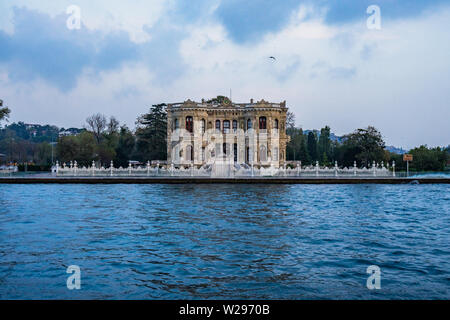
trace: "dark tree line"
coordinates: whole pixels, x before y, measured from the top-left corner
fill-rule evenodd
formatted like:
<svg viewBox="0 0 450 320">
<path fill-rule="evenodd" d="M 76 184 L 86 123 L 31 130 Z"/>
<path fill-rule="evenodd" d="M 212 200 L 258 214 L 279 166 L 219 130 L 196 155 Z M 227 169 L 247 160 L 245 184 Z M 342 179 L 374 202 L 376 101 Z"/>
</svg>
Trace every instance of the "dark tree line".
<svg viewBox="0 0 450 320">
<path fill-rule="evenodd" d="M 28 164 L 29 169 L 35 166 L 41 169 L 47 169 L 57 160 L 62 163 L 67 163 L 75 159 L 80 166 L 89 165 L 94 161 L 98 164 L 109 166 L 112 160 L 115 166 L 127 167 L 130 160 L 145 162 L 149 160 L 165 160 L 167 156 L 166 137 L 167 117 L 165 104 L 160 104 L 150 107 L 149 112 L 137 117 L 137 128 L 134 132 L 125 125 L 120 125 L 119 121 L 113 117 L 108 118 L 101 114 L 95 114 L 87 118 L 85 128 L 81 130 L 73 128 L 68 129 L 75 134 L 60 137 L 60 133 L 66 131 L 64 127 L 60 129 L 54 126 L 27 125 L 22 122 L 14 123 L 0 129 L 0 154 L 6 155 L 0 161 L 19 164 Z M 9 113 L 9 109 L 2 108 L 1 119 L 5 119 Z"/>
<path fill-rule="evenodd" d="M 158 104 L 151 107 L 148 113 L 139 116 L 136 122 L 137 128 L 134 133 L 125 125 L 120 126 L 119 122 L 113 117 L 108 118 L 101 114 L 96 114 L 86 119 L 87 126 L 86 131 L 76 136 L 60 137 L 58 144 L 58 159 L 63 162 L 68 162 L 73 160 L 77 161 L 79 165 L 90 165 L 92 161 L 108 166 L 112 160 L 115 166 L 127 167 L 130 160 L 144 162 L 151 160 L 165 160 L 167 157 L 167 146 L 166 142 L 167 134 L 167 117 L 165 104 Z"/>
<path fill-rule="evenodd" d="M 75 128 L 66 129 L 53 126 L 31 126 L 20 122 L 11 124 L 0 130 L 0 154 L 6 155 L 7 162 L 32 164 L 48 167 L 57 160 L 61 162 L 77 161 L 79 165 L 89 165 L 93 162 L 108 166 L 112 160 L 115 166 L 127 167 L 130 160 L 145 162 L 149 160 L 165 160 L 167 156 L 167 113 L 165 104 L 156 104 L 149 108 L 148 112 L 137 117 L 135 132 L 131 130 L 125 125 L 121 125 L 117 119 L 100 114 L 95 114 L 87 118 L 85 128 L 80 130 Z M 402 155 L 391 153 L 385 150 L 385 143 L 380 132 L 373 127 L 360 129 L 339 138 L 332 135 L 330 127 L 326 126 L 320 130 L 306 131 L 295 127 L 295 116 L 289 111 L 287 115 L 286 130 L 291 139 L 286 151 L 287 160 L 302 161 L 302 165 L 313 165 L 318 161 L 321 165 L 330 166 L 336 161 L 342 166 L 352 167 L 355 160 L 360 167 L 370 165 L 374 161 L 378 163 L 395 161 L 399 170 L 405 170 L 405 164 L 402 160 Z M 431 148 L 421 146 L 410 151 L 415 160 L 409 165 L 412 171 L 441 171 L 446 170 L 450 152 L 450 148 Z M 7 119 L 10 112 L 0 100 L 0 121 Z M 223 103 L 228 101 L 226 97 L 219 96 L 208 102 Z M 65 136 L 59 133 L 68 131 L 71 135 Z M 0 161 L 6 161 L 3 157 Z"/>
<path fill-rule="evenodd" d="M 336 160 L 340 166 L 352 167 L 355 160 L 359 167 L 366 167 L 372 165 L 373 161 L 377 163 L 385 163 L 395 161 L 398 170 L 406 170 L 406 164 L 403 160 L 403 156 L 385 150 L 385 143 L 380 132 L 375 128 L 370 126 L 367 128 L 357 130 L 338 139 L 330 140 L 331 132 L 329 127 L 327 126 L 318 131 L 310 131 L 306 134 L 302 129 L 296 128 L 293 125 L 287 128 L 287 134 L 291 137 L 291 141 L 287 146 L 287 160 L 294 161 L 302 161 L 302 165 L 313 165 L 318 161 L 320 165 L 327 166 L 333 165 Z M 426 146 L 421 146 L 408 151 L 413 155 L 414 160 L 410 165 L 411 171 L 444 171 L 450 158 L 450 147 L 445 148 L 429 148 Z"/>
</svg>

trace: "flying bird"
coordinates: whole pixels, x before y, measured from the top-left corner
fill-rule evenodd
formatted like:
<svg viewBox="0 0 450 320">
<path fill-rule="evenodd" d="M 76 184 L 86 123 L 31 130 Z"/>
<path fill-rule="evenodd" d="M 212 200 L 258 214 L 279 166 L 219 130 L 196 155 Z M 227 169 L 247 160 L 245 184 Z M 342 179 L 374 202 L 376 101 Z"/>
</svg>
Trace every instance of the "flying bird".
<svg viewBox="0 0 450 320">
<path fill-rule="evenodd" d="M 274 56 L 270 56 L 269 59 L 273 59 L 273 61 L 276 61 L 276 58 Z"/>
</svg>

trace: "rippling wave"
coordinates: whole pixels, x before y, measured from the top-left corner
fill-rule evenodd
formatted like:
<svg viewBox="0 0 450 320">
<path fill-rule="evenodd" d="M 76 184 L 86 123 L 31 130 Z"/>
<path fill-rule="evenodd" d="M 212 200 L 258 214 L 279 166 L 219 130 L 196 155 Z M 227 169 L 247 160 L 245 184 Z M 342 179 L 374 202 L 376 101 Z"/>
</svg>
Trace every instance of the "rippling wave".
<svg viewBox="0 0 450 320">
<path fill-rule="evenodd" d="M 398 299 L 450 299 L 450 188 L 446 185 L 218 185 L 0 185 L 0 298 L 5 299 Z M 66 286 L 66 267 L 77 264 L 81 268 L 82 290 L 68 290 Z M 366 268 L 377 264 L 381 269 L 381 289 L 372 291 L 366 288 Z"/>
</svg>

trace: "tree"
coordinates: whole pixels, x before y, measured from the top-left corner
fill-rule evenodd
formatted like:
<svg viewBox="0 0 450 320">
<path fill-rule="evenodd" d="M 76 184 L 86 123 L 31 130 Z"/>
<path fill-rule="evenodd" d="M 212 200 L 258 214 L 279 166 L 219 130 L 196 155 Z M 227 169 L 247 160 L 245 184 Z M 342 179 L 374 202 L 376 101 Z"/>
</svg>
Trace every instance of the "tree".
<svg viewBox="0 0 450 320">
<path fill-rule="evenodd" d="M 87 118 L 86 121 L 88 128 L 94 135 L 97 144 L 99 144 L 102 137 L 102 135 L 105 130 L 107 126 L 107 120 L 105 116 L 103 114 L 97 113 Z"/>
<path fill-rule="evenodd" d="M 138 119 L 137 122 L 138 127 L 136 131 L 137 145 L 137 154 L 140 161 L 155 160 L 167 160 L 167 117 L 166 104 L 158 104 L 151 107 L 149 113 L 141 115 Z"/>
<path fill-rule="evenodd" d="M 109 135 L 111 135 L 117 133 L 118 133 L 119 129 L 119 121 L 113 116 L 111 116 L 107 125 L 107 131 Z"/>
<path fill-rule="evenodd" d="M 370 126 L 365 129 L 358 129 L 354 132 L 345 136 L 344 137 L 344 142 L 342 146 L 343 157 L 342 160 L 346 166 L 352 165 L 354 159 L 364 166 L 369 166 L 374 161 L 376 162 L 387 161 L 385 150 L 385 143 L 380 132 L 375 127 Z"/>
<path fill-rule="evenodd" d="M 116 149 L 116 157 L 114 163 L 118 166 L 126 167 L 128 165 L 128 161 L 131 160 L 131 156 L 134 154 L 135 144 L 135 138 L 132 132 L 128 128 L 127 126 L 123 125 L 120 129 L 118 145 Z"/>
<path fill-rule="evenodd" d="M 80 165 L 84 165 L 86 166 L 91 165 L 92 161 L 99 160 L 99 155 L 96 149 L 97 146 L 95 137 L 93 133 L 86 131 L 76 136 L 75 138 L 78 143 L 78 148 L 76 158 L 70 160 L 76 160 Z"/>
<path fill-rule="evenodd" d="M 331 145 L 330 134 L 331 132 L 330 127 L 326 126 L 325 127 L 321 129 L 320 135 L 318 143 L 318 155 L 320 155 L 320 160 L 324 165 L 328 165 L 328 162 L 331 156 Z"/>
<path fill-rule="evenodd" d="M 51 164 L 52 154 L 52 147 L 49 143 L 45 142 L 37 144 L 34 153 L 33 162 L 38 165 L 46 165 Z"/>
<path fill-rule="evenodd" d="M 410 165 L 412 170 L 419 171 L 444 171 L 448 158 L 448 154 L 445 149 L 441 149 L 440 147 L 433 148 L 429 148 L 425 145 L 409 150 L 409 153 L 413 155 L 413 160 Z"/>
<path fill-rule="evenodd" d="M 299 129 L 295 128 L 288 128 L 287 133 L 291 137 L 289 144 L 287 145 L 286 152 L 287 160 L 301 161 L 303 166 L 311 163 L 311 159 L 306 145 L 306 137 L 303 133 L 303 131 L 300 127 Z"/>
<path fill-rule="evenodd" d="M 315 133 L 311 131 L 308 133 L 307 140 L 307 149 L 312 162 L 314 162 L 318 160 L 317 147 L 317 142 L 316 135 L 314 134 Z"/>
<path fill-rule="evenodd" d="M 224 96 L 218 96 L 215 98 L 213 98 L 207 101 L 207 103 L 218 104 L 231 104 L 231 101 L 228 97 Z"/>
<path fill-rule="evenodd" d="M 57 147 L 57 156 L 59 160 L 63 163 L 65 163 L 78 159 L 78 151 L 79 147 L 78 140 L 75 136 L 67 136 L 65 137 L 61 137 L 58 142 Z"/>
<path fill-rule="evenodd" d="M 295 114 L 292 112 L 288 111 L 286 117 L 286 127 L 289 131 L 289 129 L 294 129 L 295 127 Z"/>
<path fill-rule="evenodd" d="M 0 100 L 0 121 L 4 120 L 2 119 L 6 119 L 8 118 L 11 111 L 10 110 L 8 107 L 3 107 L 3 100 Z"/>
<path fill-rule="evenodd" d="M 300 133 L 301 129 L 291 128 L 287 128 L 287 133 L 290 137 L 290 142 L 287 144 L 286 149 L 286 159 L 290 161 L 294 160 L 298 160 L 298 159 L 300 155 L 299 153 L 300 145 L 302 139 L 302 135 Z"/>
</svg>

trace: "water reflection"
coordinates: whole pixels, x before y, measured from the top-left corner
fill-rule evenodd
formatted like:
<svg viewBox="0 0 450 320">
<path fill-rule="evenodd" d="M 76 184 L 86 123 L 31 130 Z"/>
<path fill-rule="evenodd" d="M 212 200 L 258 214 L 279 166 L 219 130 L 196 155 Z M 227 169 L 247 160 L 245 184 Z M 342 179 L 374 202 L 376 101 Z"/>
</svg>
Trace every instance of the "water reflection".
<svg viewBox="0 0 450 320">
<path fill-rule="evenodd" d="M 19 185 L 0 187 L 0 298 L 107 298 L 196 299 L 221 298 L 225 299 L 384 298 L 449 298 L 449 220 L 446 214 L 449 210 L 448 185 L 414 186 L 362 185 L 75 185 Z M 65 266 L 76 263 L 83 269 L 83 290 L 76 292 L 65 289 Z M 372 292 L 365 287 L 367 265 L 378 264 L 382 270 L 382 291 Z"/>
</svg>

